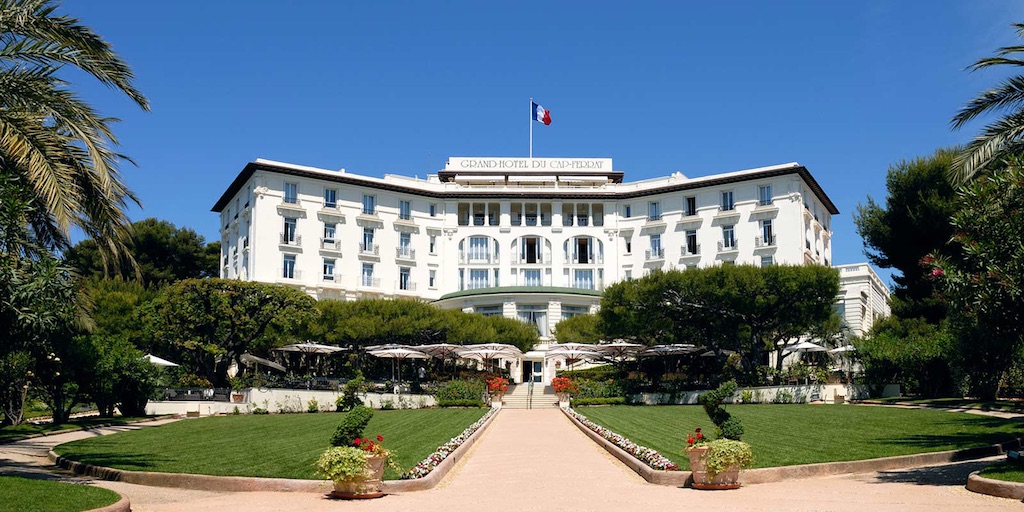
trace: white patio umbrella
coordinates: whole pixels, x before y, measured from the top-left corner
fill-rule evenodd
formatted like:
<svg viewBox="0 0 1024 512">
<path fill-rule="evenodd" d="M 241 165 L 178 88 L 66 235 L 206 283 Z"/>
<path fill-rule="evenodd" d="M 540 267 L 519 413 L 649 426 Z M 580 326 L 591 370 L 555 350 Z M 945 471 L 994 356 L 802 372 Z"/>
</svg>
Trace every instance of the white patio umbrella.
<svg viewBox="0 0 1024 512">
<path fill-rule="evenodd" d="M 504 350 L 521 356 L 522 352 L 518 347 L 513 345 L 500 343 L 487 343 L 483 344 L 464 345 L 467 350 Z"/>
<path fill-rule="evenodd" d="M 479 345 L 467 346 L 467 350 L 461 351 L 458 357 L 478 359 L 486 364 L 496 359 L 510 359 L 517 358 L 523 354 L 513 347 L 507 345 L 515 350 L 515 351 L 500 347 Z M 499 344 L 486 344 L 489 345 L 501 345 Z"/>
<path fill-rule="evenodd" d="M 370 351 L 376 351 L 389 349 L 400 348 L 410 349 L 414 348 L 413 346 L 393 343 L 388 343 L 390 344 L 386 344 L 367 346 L 363 349 L 369 352 Z"/>
<path fill-rule="evenodd" d="M 569 348 L 561 348 L 558 350 L 549 350 L 545 355 L 545 359 L 564 358 L 571 371 L 574 364 L 586 360 L 594 360 L 603 357 L 600 352 L 593 350 L 589 350 Z"/>
<path fill-rule="evenodd" d="M 719 349 L 715 350 L 709 350 L 699 355 L 702 357 L 712 357 L 720 355 L 729 355 L 737 353 L 731 350 L 725 349 Z"/>
<path fill-rule="evenodd" d="M 838 353 L 854 352 L 857 349 L 852 345 L 848 344 L 834 349 L 828 350 L 829 353 L 837 354 Z"/>
<path fill-rule="evenodd" d="M 292 344 L 276 348 L 273 350 L 291 352 L 298 352 L 308 354 L 329 354 L 341 351 L 348 350 L 347 348 L 336 346 L 319 344 L 307 341 L 307 342 Z"/>
<path fill-rule="evenodd" d="M 827 349 L 817 344 L 807 341 L 803 341 L 796 344 L 788 346 L 784 348 L 784 352 L 822 352 L 827 351 Z"/>
<path fill-rule="evenodd" d="M 245 353 L 240 356 L 239 359 L 242 363 L 249 365 L 261 365 L 284 372 L 286 369 L 284 366 L 272 361 L 252 355 L 252 354 Z"/>
<path fill-rule="evenodd" d="M 176 367 L 180 366 L 180 365 L 167 360 L 156 356 L 151 354 L 147 354 L 142 357 L 152 364 L 156 366 L 169 367 Z"/>
<path fill-rule="evenodd" d="M 667 345 L 656 345 L 642 351 L 638 355 L 641 357 L 664 356 L 687 354 L 700 350 L 700 347 L 690 344 L 671 344 Z"/>
<path fill-rule="evenodd" d="M 465 346 L 446 343 L 438 343 L 436 344 L 423 345 L 414 347 L 415 349 L 425 353 L 433 357 L 441 359 L 441 364 L 443 369 L 445 363 L 448 359 L 455 360 L 458 358 L 459 353 L 466 350 Z"/>
<path fill-rule="evenodd" d="M 406 359 L 429 359 L 431 356 L 417 350 L 406 348 L 389 348 L 391 349 L 375 350 L 368 353 L 376 357 L 393 359 L 398 365 L 398 382 L 401 383 L 401 362 Z"/>
<path fill-rule="evenodd" d="M 640 344 L 628 342 L 624 340 L 618 339 L 611 343 L 596 345 L 593 348 L 603 354 L 604 358 L 614 363 L 621 362 L 634 357 L 646 347 Z"/>
</svg>

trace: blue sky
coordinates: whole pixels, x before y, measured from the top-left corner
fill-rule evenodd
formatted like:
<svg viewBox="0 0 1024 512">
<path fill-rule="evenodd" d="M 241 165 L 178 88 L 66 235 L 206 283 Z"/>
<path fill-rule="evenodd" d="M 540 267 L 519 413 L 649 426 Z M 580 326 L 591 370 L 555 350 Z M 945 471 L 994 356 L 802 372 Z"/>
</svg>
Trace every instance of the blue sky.
<svg viewBox="0 0 1024 512">
<path fill-rule="evenodd" d="M 75 86 L 105 114 L 123 119 L 116 129 L 123 149 L 139 166 L 124 168 L 127 180 L 144 204 L 131 218 L 159 217 L 217 240 L 217 221 L 210 208 L 245 163 L 263 158 L 379 176 L 388 173 L 424 176 L 443 167 L 447 155 L 525 156 L 528 150 L 528 101 L 531 96 L 552 111 L 553 125 L 535 127 L 534 156 L 611 157 L 628 181 L 663 176 L 679 169 L 691 177 L 794 161 L 807 165 L 842 212 L 833 220 L 835 264 L 864 261 L 863 248 L 853 224 L 854 209 L 869 196 L 884 199 L 888 165 L 970 139 L 981 125 L 951 133 L 947 122 L 961 104 L 1000 78 L 998 72 L 965 73 L 965 66 L 1014 40 L 1009 23 L 1024 20 L 1024 1 L 767 2 L 352 2 L 67 0 L 62 11 L 78 17 L 109 40 L 137 72 L 137 85 L 152 101 L 152 112 L 143 112 L 102 86 L 81 80 Z"/>
</svg>

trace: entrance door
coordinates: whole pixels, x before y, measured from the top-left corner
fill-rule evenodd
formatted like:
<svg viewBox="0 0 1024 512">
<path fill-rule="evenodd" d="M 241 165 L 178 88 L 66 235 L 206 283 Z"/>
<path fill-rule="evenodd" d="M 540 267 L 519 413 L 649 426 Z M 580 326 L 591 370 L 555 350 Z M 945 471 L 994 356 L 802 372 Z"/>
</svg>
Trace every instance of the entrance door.
<svg viewBox="0 0 1024 512">
<path fill-rule="evenodd" d="M 527 360 L 522 362 L 522 383 L 528 383 L 530 382 L 539 383 L 543 382 L 543 365 L 542 361 L 529 361 Z"/>
</svg>

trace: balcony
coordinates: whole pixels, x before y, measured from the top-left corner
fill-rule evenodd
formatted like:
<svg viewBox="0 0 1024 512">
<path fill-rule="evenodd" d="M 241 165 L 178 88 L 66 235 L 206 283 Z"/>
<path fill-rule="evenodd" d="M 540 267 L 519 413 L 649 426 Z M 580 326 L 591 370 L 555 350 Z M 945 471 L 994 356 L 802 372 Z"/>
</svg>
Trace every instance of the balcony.
<svg viewBox="0 0 1024 512">
<path fill-rule="evenodd" d="M 396 250 L 396 258 L 399 259 L 414 260 L 416 257 L 416 250 L 409 247 L 397 247 Z"/>
<path fill-rule="evenodd" d="M 603 254 L 599 254 L 595 255 L 590 255 L 582 259 L 579 255 L 566 255 L 565 262 L 566 264 L 581 265 L 603 264 Z M 581 259 L 585 260 L 587 261 L 581 261 Z"/>
<path fill-rule="evenodd" d="M 290 272 L 284 271 L 278 280 L 281 281 L 288 282 L 301 281 L 302 277 L 302 271 L 293 269 Z"/>
<path fill-rule="evenodd" d="M 248 252 L 249 248 L 249 239 L 247 235 L 246 237 L 242 237 L 242 249 L 243 253 Z"/>
<path fill-rule="evenodd" d="M 714 217 L 717 219 L 721 219 L 735 217 L 740 217 L 740 212 L 735 208 L 735 204 L 730 207 L 721 207 Z"/>
<path fill-rule="evenodd" d="M 681 253 L 683 258 L 693 257 L 700 256 L 700 252 L 701 248 L 700 244 L 689 244 L 681 247 Z"/>
<path fill-rule="evenodd" d="M 762 237 L 760 236 L 755 238 L 755 248 L 761 248 L 772 247 L 776 246 L 776 235 L 772 235 L 768 237 Z"/>
<path fill-rule="evenodd" d="M 736 240 L 731 240 L 727 241 L 720 241 L 717 243 L 718 253 L 730 252 L 734 252 L 738 251 L 738 245 Z"/>
<path fill-rule="evenodd" d="M 656 249 L 650 249 L 645 252 L 645 260 L 649 261 L 664 260 L 664 248 L 658 248 Z"/>
<path fill-rule="evenodd" d="M 341 286 L 342 274 L 330 273 L 332 274 L 323 274 L 321 280 L 324 285 L 335 286 Z"/>
<path fill-rule="evenodd" d="M 460 251 L 459 260 L 460 264 L 494 264 L 498 263 L 498 257 L 489 253 L 461 253 Z"/>
<path fill-rule="evenodd" d="M 541 257 L 536 257 L 532 258 L 520 256 L 513 258 L 512 264 L 519 265 L 551 265 L 551 258 L 549 254 Z"/>
<path fill-rule="evenodd" d="M 341 242 L 332 238 L 321 238 L 320 249 L 325 252 L 341 253 Z"/>
<path fill-rule="evenodd" d="M 280 233 L 279 244 L 284 246 L 288 246 L 299 247 L 302 245 L 302 236 L 291 233 L 285 233 Z"/>
<path fill-rule="evenodd" d="M 372 276 L 368 275 L 362 275 L 360 282 L 361 286 L 365 287 L 380 288 L 380 278 L 376 278 Z"/>
<path fill-rule="evenodd" d="M 289 198 L 285 197 L 277 206 L 278 212 L 283 215 L 287 215 L 291 211 L 290 215 L 294 216 L 296 212 L 302 214 L 299 216 L 305 217 L 305 210 L 301 205 L 297 198 Z"/>
<path fill-rule="evenodd" d="M 373 244 L 361 243 L 359 246 L 359 252 L 360 256 L 370 256 L 379 257 L 379 245 Z"/>
<path fill-rule="evenodd" d="M 360 216 L 378 217 L 378 212 L 379 214 L 378 208 L 375 207 L 371 208 L 364 207 L 360 212 Z"/>
<path fill-rule="evenodd" d="M 409 281 L 404 282 L 399 281 L 398 286 L 399 291 L 410 292 L 415 292 L 417 288 L 416 283 Z"/>
</svg>

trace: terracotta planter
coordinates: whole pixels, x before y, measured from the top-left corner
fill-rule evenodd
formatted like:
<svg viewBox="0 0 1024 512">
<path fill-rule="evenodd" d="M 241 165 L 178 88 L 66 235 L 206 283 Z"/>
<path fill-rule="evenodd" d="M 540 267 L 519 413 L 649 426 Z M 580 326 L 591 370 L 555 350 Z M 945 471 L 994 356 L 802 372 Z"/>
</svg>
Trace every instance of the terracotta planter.
<svg viewBox="0 0 1024 512">
<path fill-rule="evenodd" d="M 334 481 L 334 490 L 330 495 L 334 497 L 344 499 L 369 499 L 382 497 L 384 494 L 382 491 L 382 480 L 386 458 L 383 456 L 372 456 L 367 458 L 368 472 L 371 476 L 342 481 L 338 480 Z"/>
<path fill-rule="evenodd" d="M 713 490 L 726 489 L 736 489 L 740 487 L 739 478 L 739 474 L 740 470 L 738 466 L 731 466 L 721 473 L 717 474 L 714 479 L 708 478 L 704 458 L 705 454 L 711 448 L 702 446 L 687 449 L 690 461 L 693 482 L 692 486 L 697 489 Z"/>
<path fill-rule="evenodd" d="M 232 392 L 230 396 L 232 404 L 233 403 L 239 403 L 243 402 L 245 395 L 241 392 Z"/>
</svg>

